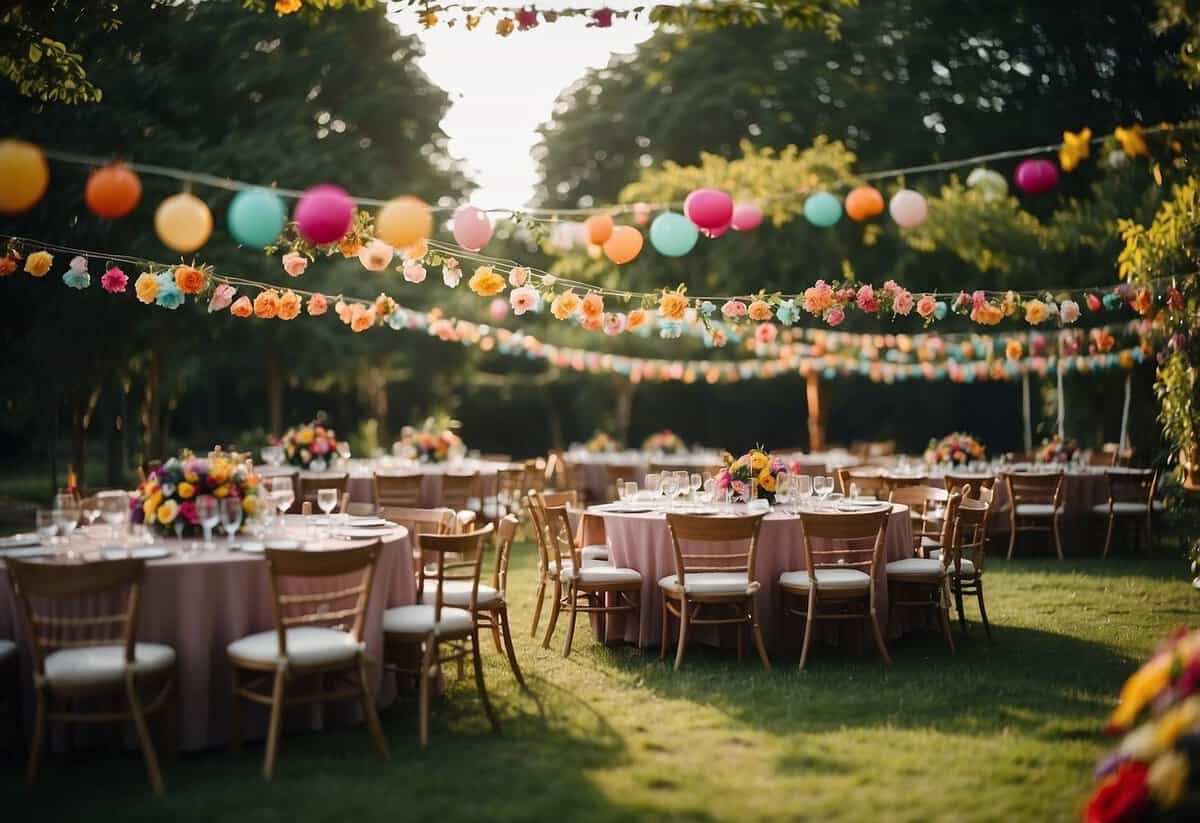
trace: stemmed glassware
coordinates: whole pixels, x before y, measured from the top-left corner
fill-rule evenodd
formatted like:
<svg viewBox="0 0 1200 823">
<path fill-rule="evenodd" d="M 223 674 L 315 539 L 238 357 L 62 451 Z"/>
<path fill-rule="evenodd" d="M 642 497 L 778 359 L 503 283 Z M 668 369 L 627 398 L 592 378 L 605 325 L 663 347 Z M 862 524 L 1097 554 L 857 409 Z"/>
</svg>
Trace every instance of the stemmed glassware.
<svg viewBox="0 0 1200 823">
<path fill-rule="evenodd" d="M 633 481 L 627 481 L 623 483 L 624 488 L 623 499 L 631 502 L 636 500 L 639 492 L 637 483 Z"/>
<path fill-rule="evenodd" d="M 657 474 L 647 474 L 645 480 L 645 486 L 646 490 L 652 498 L 658 496 L 660 492 L 660 487 L 661 477 Z"/>
<path fill-rule="evenodd" d="M 703 481 L 703 497 L 705 501 L 711 503 L 716 501 L 716 480 L 712 476 Z"/>
<path fill-rule="evenodd" d="M 792 499 L 792 480 L 787 472 L 781 472 L 776 476 L 775 498 L 776 502 L 785 512 L 788 511 L 788 505 Z"/>
<path fill-rule="evenodd" d="M 51 544 L 55 542 L 58 531 L 57 519 L 54 511 L 46 509 L 37 509 L 36 514 L 35 526 L 39 537 L 44 543 Z"/>
<path fill-rule="evenodd" d="M 81 502 L 81 511 L 83 518 L 88 526 L 92 526 L 101 514 L 100 504 L 97 497 L 94 495 L 83 499 Z"/>
<path fill-rule="evenodd" d="M 126 492 L 119 490 L 100 491 L 96 496 L 103 521 L 110 527 L 110 539 L 115 540 L 119 539 L 122 528 L 127 522 L 129 518 L 129 497 Z"/>
<path fill-rule="evenodd" d="M 281 516 L 291 508 L 295 500 L 295 494 L 291 477 L 283 476 L 269 479 L 270 500 L 278 510 Z"/>
<path fill-rule="evenodd" d="M 676 470 L 673 475 L 677 488 L 677 494 L 682 497 L 687 497 L 690 489 L 690 484 L 689 473 L 685 470 Z"/>
<path fill-rule="evenodd" d="M 677 479 L 673 473 L 668 472 L 664 472 L 660 482 L 660 488 L 667 501 L 671 502 L 678 492 L 679 488 Z"/>
<path fill-rule="evenodd" d="M 792 479 L 793 489 L 798 507 L 804 506 L 806 502 L 812 495 L 814 490 L 813 477 L 806 475 L 798 475 Z"/>
<path fill-rule="evenodd" d="M 823 507 L 827 498 L 833 491 L 833 483 L 831 477 L 821 476 L 814 476 L 812 479 L 812 490 L 820 500 Z"/>
<path fill-rule="evenodd" d="M 218 523 L 220 519 L 220 513 L 217 498 L 211 495 L 201 495 L 196 498 L 196 510 L 198 519 L 203 530 L 205 549 L 212 550 L 212 530 Z"/>
<path fill-rule="evenodd" d="M 704 480 L 701 474 L 693 472 L 689 477 L 689 483 L 693 498 L 696 498 L 704 485 Z"/>
<path fill-rule="evenodd" d="M 261 455 L 263 459 L 269 466 L 276 467 L 282 465 L 284 458 L 284 451 L 282 446 L 275 444 L 264 447 L 261 451 Z"/>
<path fill-rule="evenodd" d="M 78 525 L 81 515 L 81 510 L 79 500 L 73 493 L 58 493 L 55 498 L 55 505 L 53 511 L 54 520 L 59 537 L 67 549 L 67 559 L 73 559 L 74 553 L 70 548 L 71 535 Z"/>
<path fill-rule="evenodd" d="M 219 501 L 218 510 L 219 522 L 231 545 L 241 525 L 243 518 L 242 502 L 239 498 L 227 497 Z"/>
<path fill-rule="evenodd" d="M 338 501 L 338 489 L 334 488 L 324 488 L 317 491 L 317 505 L 326 516 L 327 520 L 337 505 Z"/>
</svg>

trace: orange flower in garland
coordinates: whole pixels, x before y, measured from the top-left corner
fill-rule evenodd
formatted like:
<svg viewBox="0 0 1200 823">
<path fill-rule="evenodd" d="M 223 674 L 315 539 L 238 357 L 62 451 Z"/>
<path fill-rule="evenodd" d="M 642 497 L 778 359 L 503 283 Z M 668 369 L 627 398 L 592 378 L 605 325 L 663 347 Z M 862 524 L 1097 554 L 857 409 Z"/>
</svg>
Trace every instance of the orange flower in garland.
<svg viewBox="0 0 1200 823">
<path fill-rule="evenodd" d="M 503 291 L 506 286 L 506 279 L 498 274 L 489 266 L 480 266 L 468 282 L 470 289 L 478 295 L 486 297 L 493 296 Z"/>
<path fill-rule="evenodd" d="M 1023 354 L 1023 347 L 1021 341 L 1014 339 L 1009 339 L 1006 344 L 1005 350 L 1007 359 L 1012 360 L 1019 360 Z"/>
<path fill-rule="evenodd" d="M 255 316 L 264 319 L 273 319 L 279 314 L 279 293 L 273 289 L 269 289 L 261 292 L 254 298 L 254 312 Z"/>
<path fill-rule="evenodd" d="M 1049 314 L 1048 308 L 1046 304 L 1040 300 L 1036 299 L 1032 299 L 1025 303 L 1025 318 L 1028 323 L 1032 325 L 1037 325 L 1046 320 Z"/>
<path fill-rule="evenodd" d="M 681 290 L 669 291 L 664 289 L 659 302 L 659 313 L 664 319 L 674 321 L 683 321 L 688 304 L 688 299 Z"/>
<path fill-rule="evenodd" d="M 1135 311 L 1142 315 L 1148 315 L 1152 309 L 1152 301 L 1150 292 L 1147 288 L 1142 288 L 1137 291 L 1131 304 Z"/>
<path fill-rule="evenodd" d="M 175 267 L 174 277 L 176 285 L 182 293 L 192 295 L 200 293 L 204 289 L 205 278 L 203 273 L 194 267 L 185 265 Z"/>
<path fill-rule="evenodd" d="M 349 325 L 353 315 L 353 306 L 340 300 L 335 305 L 335 311 L 340 320 L 345 324 Z"/>
<path fill-rule="evenodd" d="M 1004 317 L 1004 309 L 991 303 L 985 302 L 973 309 L 970 316 L 972 320 L 983 325 L 995 325 L 1001 322 Z"/>
<path fill-rule="evenodd" d="M 360 305 L 355 305 L 352 310 L 352 313 L 350 325 L 352 330 L 357 333 L 364 331 L 374 325 L 376 317 L 374 308 L 365 308 Z"/>
<path fill-rule="evenodd" d="M 633 310 L 628 313 L 626 323 L 626 330 L 632 331 L 644 325 L 646 321 L 646 314 L 644 310 L 639 308 Z"/>
<path fill-rule="evenodd" d="M 752 302 L 749 307 L 748 314 L 750 319 L 756 321 L 767 321 L 771 319 L 773 315 L 770 305 L 765 301 L 760 299 Z"/>
<path fill-rule="evenodd" d="M 602 318 L 604 310 L 604 304 L 602 296 L 595 292 L 589 292 L 582 300 L 581 307 L 584 319 L 591 323 L 595 323 Z"/>
<path fill-rule="evenodd" d="M 291 320 L 295 318 L 300 314 L 301 308 L 301 298 L 293 291 L 289 289 L 284 292 L 279 301 L 278 310 L 278 317 L 282 320 Z"/>
<path fill-rule="evenodd" d="M 299 10 L 302 5 L 302 0 L 276 0 L 275 5 L 275 11 L 280 15 L 286 15 L 291 14 Z"/>
<path fill-rule="evenodd" d="M 348 259 L 357 257 L 362 248 L 362 244 L 357 235 L 351 233 L 342 238 L 339 242 L 339 250 L 343 257 Z"/>
<path fill-rule="evenodd" d="M 135 290 L 137 298 L 140 302 L 147 304 L 154 302 L 157 296 L 158 290 L 158 284 L 156 276 L 148 271 L 141 273 L 135 282 Z"/>
<path fill-rule="evenodd" d="M 378 317 L 385 318 L 396 311 L 397 306 L 394 300 L 382 292 L 374 301 L 373 310 Z"/>
<path fill-rule="evenodd" d="M 45 251 L 38 251 L 29 255 L 26 259 L 24 268 L 26 272 L 35 277 L 43 277 L 48 273 L 53 263 L 53 256 L 49 253 Z"/>
<path fill-rule="evenodd" d="M 236 300 L 230 308 L 230 312 L 235 316 L 241 318 L 249 318 L 254 312 L 253 306 L 248 297 L 243 295 Z"/>
<path fill-rule="evenodd" d="M 11 275 L 17 270 L 18 264 L 21 258 L 19 253 L 14 250 L 10 250 L 6 255 L 0 258 L 0 277 Z"/>
<path fill-rule="evenodd" d="M 327 299 L 321 294 L 317 293 L 310 296 L 307 302 L 306 311 L 311 316 L 319 316 L 325 314 L 328 308 Z"/>
<path fill-rule="evenodd" d="M 579 308 L 582 302 L 578 295 L 572 290 L 568 290 L 555 297 L 551 304 L 551 312 L 558 320 L 564 320 L 572 316 Z"/>
</svg>

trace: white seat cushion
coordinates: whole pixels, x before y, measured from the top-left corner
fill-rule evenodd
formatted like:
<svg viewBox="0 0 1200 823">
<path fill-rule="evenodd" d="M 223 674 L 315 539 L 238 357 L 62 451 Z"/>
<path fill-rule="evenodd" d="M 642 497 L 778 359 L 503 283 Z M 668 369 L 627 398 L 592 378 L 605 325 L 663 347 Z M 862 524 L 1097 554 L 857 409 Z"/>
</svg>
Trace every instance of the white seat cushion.
<svg viewBox="0 0 1200 823">
<path fill-rule="evenodd" d="M 958 573 L 964 576 L 974 575 L 975 569 L 973 561 L 965 557 L 961 559 Z M 940 549 L 931 553 L 931 558 L 940 562 L 944 554 Z M 956 574 L 955 566 L 952 564 L 946 567 L 947 574 L 952 575 Z"/>
<path fill-rule="evenodd" d="M 867 590 L 870 586 L 870 576 L 857 569 L 844 569 L 820 568 L 815 570 L 818 591 L 822 589 L 835 590 Z M 781 574 L 779 581 L 781 586 L 806 589 L 810 586 L 809 573 L 805 571 L 792 571 Z"/>
<path fill-rule="evenodd" d="M 921 545 L 923 549 L 935 549 L 941 546 L 940 539 L 927 535 L 921 537 Z"/>
<path fill-rule="evenodd" d="M 445 580 L 442 587 L 443 604 L 463 608 L 468 608 L 470 604 L 471 582 L 463 580 Z M 498 605 L 504 601 L 500 592 L 492 586 L 480 583 L 478 587 L 476 602 L 478 607 L 484 608 Z M 435 580 L 425 580 L 419 599 L 421 604 L 433 604 L 435 596 L 437 585 Z"/>
<path fill-rule="evenodd" d="M 938 579 L 944 575 L 944 570 L 940 559 L 926 558 L 907 558 L 886 563 L 886 571 L 889 578 Z"/>
<path fill-rule="evenodd" d="M 1112 507 L 1114 515 L 1143 515 L 1147 513 L 1147 504 L 1139 502 L 1115 502 Z M 1093 506 L 1093 512 L 1107 517 L 1109 513 L 1109 507 L 1107 503 Z M 1154 506 L 1156 511 L 1161 510 L 1162 504 L 1156 500 Z"/>
<path fill-rule="evenodd" d="M 473 630 L 474 620 L 471 613 L 465 609 L 443 606 L 441 613 L 441 620 L 435 625 L 433 605 L 414 605 L 391 608 L 385 611 L 383 617 L 383 627 L 385 633 L 412 635 L 426 635 L 434 632 L 437 636 L 469 634 Z"/>
<path fill-rule="evenodd" d="M 606 564 L 597 564 L 595 565 L 585 565 L 577 575 L 571 568 L 564 571 L 562 575 L 563 582 L 573 581 L 585 584 L 627 583 L 640 582 L 642 578 L 641 573 L 636 570 L 627 568 L 619 568 Z"/>
<path fill-rule="evenodd" d="M 287 661 L 291 664 L 301 666 L 320 666 L 354 660 L 364 647 L 347 632 L 321 627 L 295 627 L 286 630 Z M 274 629 L 246 636 L 235 641 L 227 647 L 228 654 L 235 657 L 261 663 L 271 663 L 279 660 L 278 634 Z"/>
<path fill-rule="evenodd" d="M 749 595 L 757 591 L 760 587 L 758 581 L 748 581 L 745 572 L 710 572 L 685 574 L 685 592 L 691 594 L 716 594 Z M 661 588 L 679 591 L 677 575 L 670 575 L 659 579 L 658 584 Z"/>
<path fill-rule="evenodd" d="M 126 664 L 124 645 L 105 645 L 64 649 L 53 652 L 46 656 L 44 662 L 46 680 L 52 685 L 67 686 L 102 685 L 108 683 L 118 683 L 123 679 Z M 150 643 L 135 643 L 135 671 L 139 676 L 161 671 L 173 665 L 176 657 L 174 649 L 166 645 Z"/>
<path fill-rule="evenodd" d="M 1057 512 L 1061 512 L 1061 506 L 1057 511 L 1052 504 L 1044 504 L 1022 503 L 1017 505 L 1016 510 L 1017 517 L 1049 517 L 1053 515 Z"/>
<path fill-rule="evenodd" d="M 608 561 L 609 557 L 609 553 L 607 545 L 592 545 L 582 547 L 581 552 L 582 558 L 585 564 L 590 560 Z"/>
<path fill-rule="evenodd" d="M 5 661 L 16 655 L 16 645 L 13 641 L 5 639 L 0 639 L 0 662 Z"/>
</svg>

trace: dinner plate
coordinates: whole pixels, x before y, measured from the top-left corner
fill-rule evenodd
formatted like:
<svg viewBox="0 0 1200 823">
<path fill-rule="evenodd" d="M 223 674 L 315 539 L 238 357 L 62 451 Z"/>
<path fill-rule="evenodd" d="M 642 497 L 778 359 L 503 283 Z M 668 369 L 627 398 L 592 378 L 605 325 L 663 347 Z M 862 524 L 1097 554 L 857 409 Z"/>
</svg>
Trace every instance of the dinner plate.
<svg viewBox="0 0 1200 823">
<path fill-rule="evenodd" d="M 358 527 L 352 526 L 333 529 L 331 534 L 335 537 L 348 539 L 363 538 L 378 538 L 382 531 L 376 527 Z"/>
<path fill-rule="evenodd" d="M 349 523 L 351 527 L 374 528 L 384 528 L 391 527 L 393 524 L 383 518 L 374 516 L 351 516 Z"/>
<path fill-rule="evenodd" d="M 613 506 L 600 507 L 602 512 L 609 513 L 634 514 L 637 513 L 649 513 L 654 510 L 645 507 Z"/>
<path fill-rule="evenodd" d="M 24 546 L 11 548 L 0 550 L 0 558 L 13 559 L 29 559 L 48 556 L 54 554 L 51 550 L 38 544 L 37 546 Z"/>
<path fill-rule="evenodd" d="M 142 546 L 129 549 L 118 547 L 105 548 L 101 552 L 102 559 L 111 560 L 127 559 L 127 558 L 148 560 L 165 558 L 169 556 L 169 552 L 162 548 Z"/>
<path fill-rule="evenodd" d="M 259 554 L 264 553 L 267 548 L 275 550 L 300 550 L 304 547 L 299 541 L 288 539 L 272 539 L 265 541 L 244 541 L 239 546 L 240 550 L 247 553 L 254 553 Z"/>
<path fill-rule="evenodd" d="M 0 538 L 0 549 L 9 549 L 23 547 L 39 546 L 41 542 L 40 536 L 35 533 L 20 533 Z"/>
<path fill-rule="evenodd" d="M 888 503 L 875 502 L 868 505 L 839 502 L 835 506 L 836 511 L 844 513 L 860 513 L 879 512 L 889 510 L 890 507 Z"/>
</svg>

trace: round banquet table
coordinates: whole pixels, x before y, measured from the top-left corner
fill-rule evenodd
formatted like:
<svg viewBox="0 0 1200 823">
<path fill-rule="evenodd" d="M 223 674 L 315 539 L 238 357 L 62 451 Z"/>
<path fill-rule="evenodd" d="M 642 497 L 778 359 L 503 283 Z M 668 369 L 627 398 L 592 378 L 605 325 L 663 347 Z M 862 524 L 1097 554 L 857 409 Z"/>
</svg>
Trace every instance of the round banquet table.
<svg viewBox="0 0 1200 823">
<path fill-rule="evenodd" d="M 651 464 L 676 467 L 702 473 L 721 464 L 720 452 L 687 452 L 675 454 L 654 454 L 638 451 L 605 453 L 569 452 L 566 456 L 567 461 L 581 467 L 584 489 L 589 500 L 608 500 L 608 467 L 618 467 L 628 473 L 622 479 L 635 482 L 642 486 Z"/>
<path fill-rule="evenodd" d="M 455 463 L 417 464 L 385 458 L 380 460 L 351 459 L 347 468 L 330 470 L 349 472 L 348 489 L 351 502 L 374 504 L 375 500 L 373 477 L 375 473 L 402 474 L 419 474 L 423 477 L 420 506 L 426 508 L 438 507 L 441 500 L 442 478 L 446 473 L 467 474 L 478 472 L 480 476 L 480 495 L 485 499 L 496 496 L 498 473 L 501 469 L 522 468 L 521 464 L 466 459 Z M 297 476 L 300 470 L 293 466 L 256 466 L 255 470 L 261 477 L 280 476 Z"/>
<path fill-rule="evenodd" d="M 242 636 L 274 628 L 271 583 L 263 554 L 230 551 L 220 539 L 215 550 L 180 554 L 177 540 L 167 539 L 154 544 L 172 553 L 167 558 L 147 560 L 140 595 L 137 640 L 171 645 L 177 654 L 178 742 L 181 749 L 198 750 L 228 743 L 231 691 L 226 646 Z M 370 658 L 379 662 L 382 654 L 382 612 L 387 608 L 417 602 L 408 531 L 401 526 L 378 530 L 382 543 L 366 616 L 364 638 Z M 0 636 L 16 639 L 20 658 L 24 711 L 32 713 L 31 660 L 27 630 L 9 584 L 6 570 L 0 565 Z M 289 537 L 305 541 L 306 550 L 338 549 L 367 545 L 370 540 L 310 540 L 302 517 L 291 515 L 274 537 Z M 107 527 L 95 526 L 76 538 L 72 547 L 86 558 L 96 554 L 107 540 Z M 264 736 L 266 712 L 254 707 L 243 707 L 247 737 Z M 382 678 L 379 666 L 372 666 L 379 703 L 386 706 L 394 697 L 393 678 Z M 96 604 L 83 599 L 69 602 L 71 613 L 84 613 Z M 324 720 L 319 706 L 306 718 L 309 725 L 319 727 Z M 351 586 L 361 578 L 356 573 L 345 580 Z M 358 714 L 338 705 L 341 716 Z"/>
<path fill-rule="evenodd" d="M 587 509 L 581 533 L 586 542 L 597 541 L 600 535 L 599 521 L 603 523 L 603 536 L 609 549 L 610 560 L 615 566 L 636 569 L 642 574 L 640 626 L 622 614 L 611 615 L 607 621 L 605 642 L 638 642 L 640 633 L 643 644 L 656 645 L 661 641 L 661 596 L 657 581 L 676 572 L 673 545 L 663 512 L 630 514 L 605 511 L 601 506 Z M 790 617 L 782 619 L 782 594 L 777 583 L 782 572 L 806 569 L 801 522 L 799 516 L 772 511 L 764 518 L 760 531 L 755 566 L 755 579 L 761 584 L 758 594 L 759 620 L 765 643 L 770 650 L 799 644 L 801 621 Z M 914 556 L 911 521 L 906 506 L 894 503 L 885 538 L 883 563 Z M 899 636 L 907 627 L 905 616 L 898 613 L 889 625 L 888 595 L 885 569 L 881 563 L 875 582 L 877 612 L 881 628 L 887 636 Z M 698 633 L 707 642 L 725 645 L 735 639 L 731 631 L 719 637 L 715 627 L 708 627 L 711 631 Z M 671 637 L 677 637 L 677 624 L 673 619 Z M 790 638 L 779 637 L 781 622 L 784 631 Z"/>
</svg>

